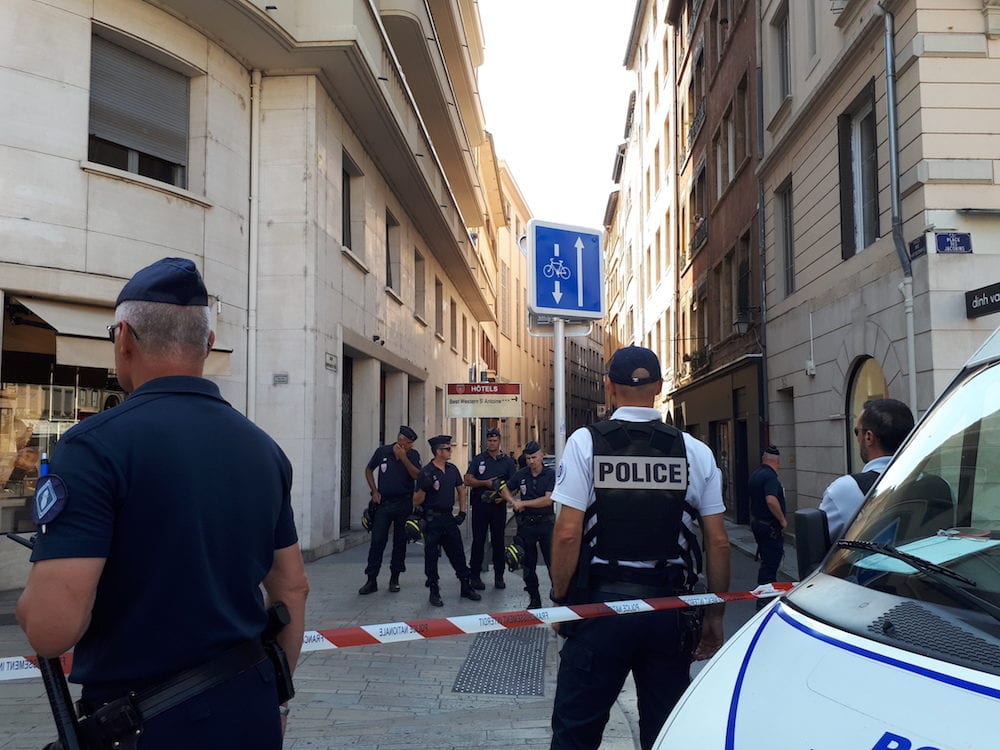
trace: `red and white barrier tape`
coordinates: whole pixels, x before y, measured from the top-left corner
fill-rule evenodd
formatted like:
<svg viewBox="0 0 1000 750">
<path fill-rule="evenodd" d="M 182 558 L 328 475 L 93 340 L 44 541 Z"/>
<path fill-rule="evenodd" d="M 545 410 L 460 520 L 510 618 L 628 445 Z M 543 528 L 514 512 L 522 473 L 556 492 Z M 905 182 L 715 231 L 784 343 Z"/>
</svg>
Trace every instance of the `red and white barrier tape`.
<svg viewBox="0 0 1000 750">
<path fill-rule="evenodd" d="M 707 593 L 648 599 L 640 599 L 591 604 L 560 606 L 528 610 L 517 610 L 499 613 L 463 615 L 453 617 L 406 621 L 304 632 L 302 653 L 357 646 L 401 642 L 549 624 L 614 615 L 657 611 L 775 597 L 790 590 L 796 584 L 780 582 L 760 586 L 748 592 Z M 0 681 L 40 677 L 36 657 L 0 657 Z M 72 664 L 72 654 L 66 654 L 61 657 L 64 672 L 68 673 Z"/>
</svg>

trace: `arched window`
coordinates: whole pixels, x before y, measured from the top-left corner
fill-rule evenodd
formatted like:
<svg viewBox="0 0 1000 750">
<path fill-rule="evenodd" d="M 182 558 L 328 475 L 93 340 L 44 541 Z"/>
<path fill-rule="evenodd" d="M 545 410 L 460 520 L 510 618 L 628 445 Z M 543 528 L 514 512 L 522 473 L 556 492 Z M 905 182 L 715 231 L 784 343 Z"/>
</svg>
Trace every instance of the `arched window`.
<svg viewBox="0 0 1000 750">
<path fill-rule="evenodd" d="M 853 430 L 866 400 L 888 397 L 887 386 L 882 368 L 874 358 L 866 357 L 858 360 L 853 373 L 848 391 L 845 420 L 848 470 L 851 473 L 860 472 L 863 465 Z"/>
</svg>

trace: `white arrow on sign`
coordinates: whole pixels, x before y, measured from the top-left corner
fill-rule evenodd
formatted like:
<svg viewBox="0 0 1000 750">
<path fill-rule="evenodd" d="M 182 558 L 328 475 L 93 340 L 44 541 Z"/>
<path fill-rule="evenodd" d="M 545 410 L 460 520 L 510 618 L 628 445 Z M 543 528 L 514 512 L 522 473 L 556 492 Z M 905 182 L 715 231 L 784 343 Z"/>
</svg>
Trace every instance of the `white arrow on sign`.
<svg viewBox="0 0 1000 750">
<path fill-rule="evenodd" d="M 575 246 L 577 251 L 577 258 L 578 280 L 577 284 L 578 298 L 578 307 L 582 307 L 584 303 L 583 298 L 583 252 L 584 244 L 581 238 L 578 236 Z"/>
<path fill-rule="evenodd" d="M 563 295 L 560 288 L 560 283 L 558 279 L 554 283 L 554 290 L 552 295 L 557 305 L 561 299 Z M 559 245 L 554 243 L 553 246 L 554 253 L 554 257 L 559 257 L 560 254 Z"/>
</svg>

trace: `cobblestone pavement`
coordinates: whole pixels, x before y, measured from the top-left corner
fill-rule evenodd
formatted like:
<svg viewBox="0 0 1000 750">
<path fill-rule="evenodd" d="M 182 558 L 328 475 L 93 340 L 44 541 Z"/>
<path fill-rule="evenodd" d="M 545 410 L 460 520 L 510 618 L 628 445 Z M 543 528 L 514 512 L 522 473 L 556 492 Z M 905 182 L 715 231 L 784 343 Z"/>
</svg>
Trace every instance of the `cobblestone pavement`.
<svg viewBox="0 0 1000 750">
<path fill-rule="evenodd" d="M 454 682 L 477 636 L 469 635 L 315 652 L 303 655 L 296 673 L 296 692 L 284 745 L 285 750 L 348 748 L 356 750 L 395 750 L 403 748 L 549 748 L 549 726 L 560 640 L 544 625 L 545 632 L 542 695 L 497 695 L 453 691 Z M 499 590 L 492 586 L 492 571 L 482 574 L 487 586 L 480 603 L 459 598 L 458 583 L 444 558 L 440 563 L 444 608 L 430 607 L 423 582 L 421 546 L 410 545 L 399 594 L 387 592 L 388 572 L 384 567 L 377 593 L 360 597 L 356 591 L 363 582 L 367 543 L 307 565 L 312 589 L 308 604 L 307 629 L 320 629 L 519 609 L 528 603 L 519 574 L 506 573 L 507 589 Z M 37 750 L 56 738 L 41 679 L 0 682 L 0 750 Z M 630 680 L 613 710 L 602 747 L 611 750 L 633 750 L 638 747 L 635 696 Z M 0 626 L 0 656 L 27 654 L 30 649 L 16 625 Z M 755 584 L 756 565 L 734 550 L 733 590 L 746 590 Z M 753 614 L 753 602 L 738 602 L 727 607 L 727 636 Z M 550 588 L 542 566 L 539 570 L 543 592 Z M 734 543 L 739 544 L 739 531 L 734 529 Z"/>
</svg>

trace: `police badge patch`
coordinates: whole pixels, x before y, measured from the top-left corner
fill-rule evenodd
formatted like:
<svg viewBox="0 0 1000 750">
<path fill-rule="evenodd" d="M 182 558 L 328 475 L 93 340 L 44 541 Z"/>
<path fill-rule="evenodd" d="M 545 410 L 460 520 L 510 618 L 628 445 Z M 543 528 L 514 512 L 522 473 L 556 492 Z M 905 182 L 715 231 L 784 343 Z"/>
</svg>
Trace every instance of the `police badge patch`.
<svg viewBox="0 0 1000 750">
<path fill-rule="evenodd" d="M 64 482 L 58 475 L 50 474 L 39 479 L 37 484 L 32 507 L 32 519 L 36 526 L 42 526 L 51 522 L 64 510 L 68 497 L 68 491 Z"/>
</svg>

